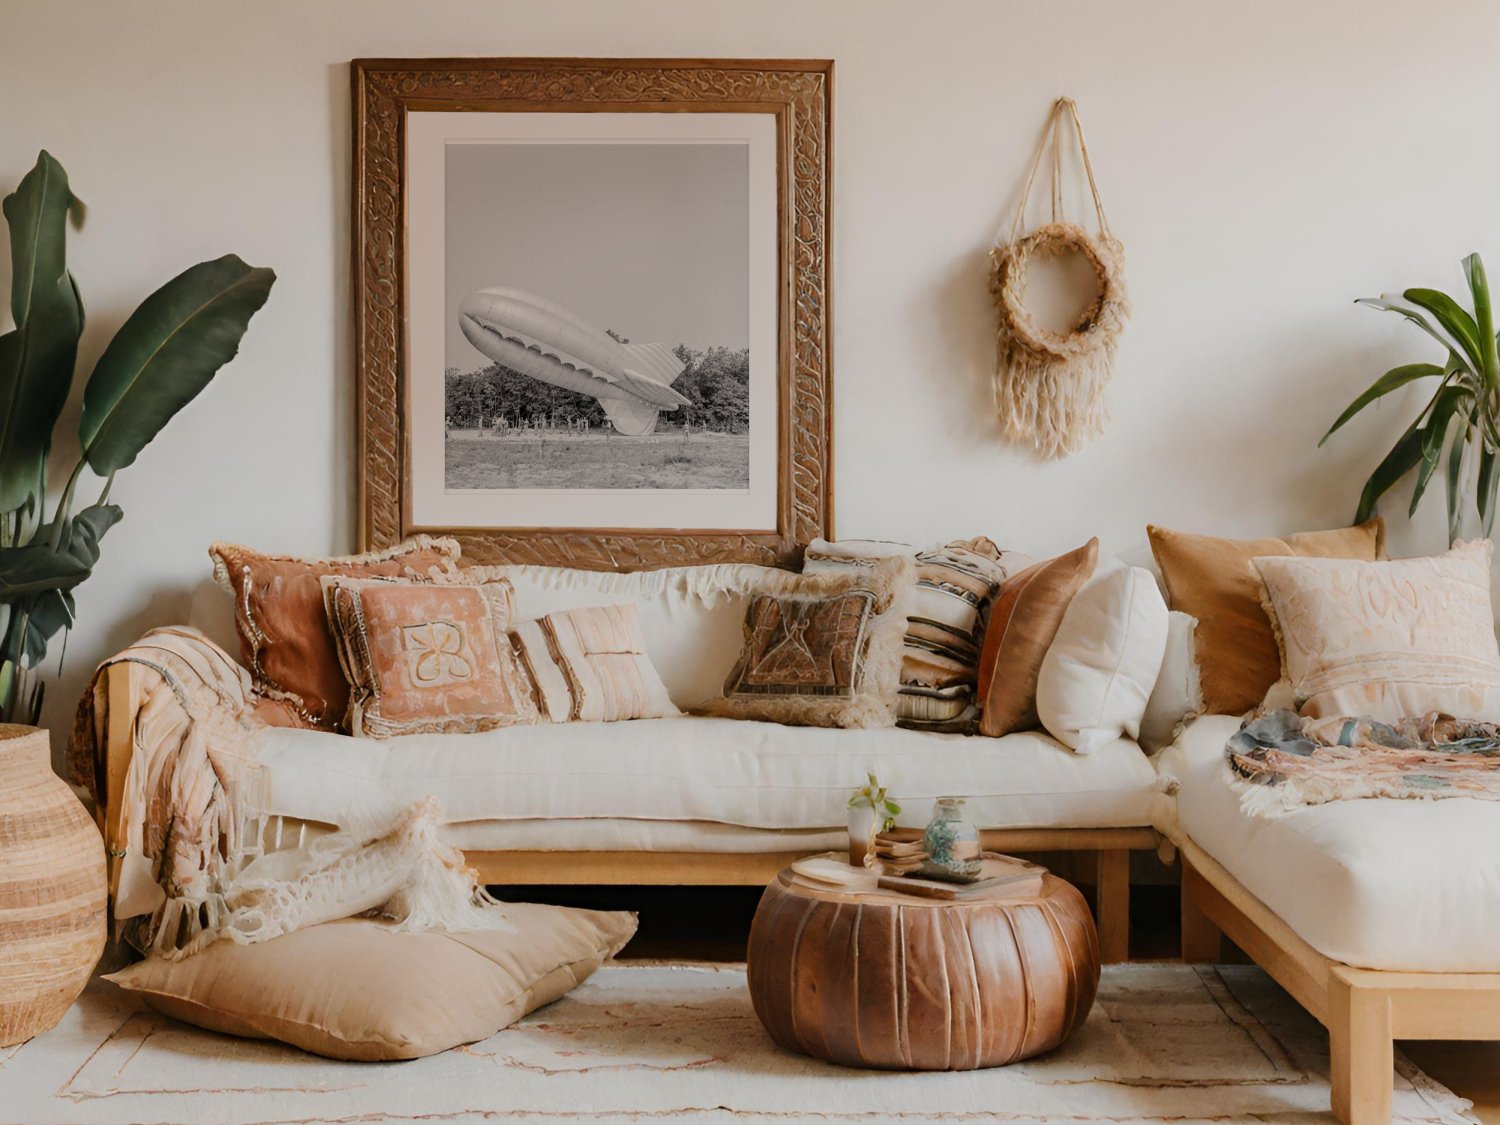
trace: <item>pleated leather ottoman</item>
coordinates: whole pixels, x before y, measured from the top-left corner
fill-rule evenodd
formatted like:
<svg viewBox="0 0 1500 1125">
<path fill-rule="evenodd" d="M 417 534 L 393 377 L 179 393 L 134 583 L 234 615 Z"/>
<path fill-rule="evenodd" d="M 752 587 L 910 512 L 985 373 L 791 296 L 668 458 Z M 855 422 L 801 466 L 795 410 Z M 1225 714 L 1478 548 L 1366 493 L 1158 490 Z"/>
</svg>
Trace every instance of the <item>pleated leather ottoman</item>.
<svg viewBox="0 0 1500 1125">
<path fill-rule="evenodd" d="M 767 887 L 753 922 L 748 953 L 749 986 L 756 1015 L 772 1038 L 783 1047 L 843 1065 L 900 1070 L 966 1070 L 1005 1065 L 1055 1048 L 1083 1023 L 1094 1001 L 1100 974 L 1097 932 L 1084 899 L 1074 887 L 1048 873 L 1036 895 L 941 901 L 884 891 L 840 891 L 808 883 L 786 869 Z"/>
</svg>

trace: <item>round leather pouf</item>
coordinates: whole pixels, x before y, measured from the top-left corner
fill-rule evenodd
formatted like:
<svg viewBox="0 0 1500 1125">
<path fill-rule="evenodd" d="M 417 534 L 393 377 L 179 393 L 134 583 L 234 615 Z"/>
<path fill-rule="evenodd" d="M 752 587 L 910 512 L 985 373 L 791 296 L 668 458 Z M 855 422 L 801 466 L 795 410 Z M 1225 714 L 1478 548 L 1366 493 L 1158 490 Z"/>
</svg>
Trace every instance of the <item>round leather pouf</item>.
<svg viewBox="0 0 1500 1125">
<path fill-rule="evenodd" d="M 772 1038 L 785 1048 L 848 1066 L 910 1070 L 964 1070 L 1009 1064 L 1055 1048 L 1084 1022 L 1096 994 L 1100 971 L 1097 932 L 1083 897 L 1073 886 L 1047 873 L 1039 893 L 1025 897 L 930 900 L 890 891 L 842 891 L 810 885 L 787 870 L 768 886 L 755 915 L 748 951 L 749 986 L 756 1015 Z"/>
</svg>

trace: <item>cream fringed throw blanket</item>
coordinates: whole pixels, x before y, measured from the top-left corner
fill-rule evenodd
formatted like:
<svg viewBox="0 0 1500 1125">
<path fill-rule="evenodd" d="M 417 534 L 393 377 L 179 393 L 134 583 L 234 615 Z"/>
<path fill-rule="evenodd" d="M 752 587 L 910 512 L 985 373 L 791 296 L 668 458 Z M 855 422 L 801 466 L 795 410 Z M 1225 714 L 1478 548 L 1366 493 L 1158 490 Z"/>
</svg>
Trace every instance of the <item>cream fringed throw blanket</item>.
<svg viewBox="0 0 1500 1125">
<path fill-rule="evenodd" d="M 1361 798 L 1436 798 L 1459 797 L 1500 800 L 1500 725 L 1463 720 L 1435 713 L 1389 725 L 1366 718 L 1305 719 L 1290 710 L 1278 710 L 1250 719 L 1229 741 L 1224 752 L 1244 809 L 1254 815 L 1275 816 L 1300 807 Z"/>
<path fill-rule="evenodd" d="M 133 726 L 134 749 L 125 773 L 117 827 L 107 845 L 119 868 L 113 915 L 137 949 L 180 959 L 223 936 L 242 943 L 261 941 L 311 925 L 373 910 L 396 919 L 404 929 L 474 930 L 507 926 L 498 903 L 484 892 L 458 852 L 438 839 L 441 811 L 434 799 L 417 803 L 391 823 L 339 825 L 339 831 L 280 850 L 281 823 L 261 813 L 263 772 L 255 761 L 253 733 L 260 728 L 248 674 L 194 628 L 155 629 L 100 667 L 80 703 L 69 748 L 71 778 L 101 802 L 109 787 L 103 749 L 110 709 L 103 671 L 112 664 L 133 663 L 150 670 Z"/>
</svg>

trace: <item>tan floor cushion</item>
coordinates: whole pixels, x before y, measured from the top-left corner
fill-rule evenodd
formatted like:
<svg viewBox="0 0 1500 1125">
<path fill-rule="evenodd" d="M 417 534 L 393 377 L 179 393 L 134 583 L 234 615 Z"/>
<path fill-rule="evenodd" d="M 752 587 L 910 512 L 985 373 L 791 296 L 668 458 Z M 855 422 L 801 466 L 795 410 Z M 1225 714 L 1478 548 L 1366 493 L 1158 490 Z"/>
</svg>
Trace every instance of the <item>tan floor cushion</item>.
<svg viewBox="0 0 1500 1125">
<path fill-rule="evenodd" d="M 516 931 L 398 933 L 381 920 L 353 919 L 320 925 L 259 944 L 241 945 L 225 939 L 180 962 L 151 958 L 106 977 L 164 1014 L 209 1030 L 245 1037 L 278 1039 L 316 1054 L 345 1060 L 372 1061 L 418 1058 L 490 1037 L 527 1013 L 566 994 L 626 944 L 637 928 L 635 915 L 532 904 L 507 904 L 505 911 Z"/>
</svg>

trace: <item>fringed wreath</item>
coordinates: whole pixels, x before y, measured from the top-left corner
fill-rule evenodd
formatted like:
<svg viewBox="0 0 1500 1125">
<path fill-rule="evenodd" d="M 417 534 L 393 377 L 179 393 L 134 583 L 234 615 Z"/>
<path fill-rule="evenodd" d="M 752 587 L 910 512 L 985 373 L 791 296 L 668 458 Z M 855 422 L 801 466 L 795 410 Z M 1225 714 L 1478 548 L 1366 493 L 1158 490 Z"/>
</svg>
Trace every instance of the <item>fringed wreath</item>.
<svg viewBox="0 0 1500 1125">
<path fill-rule="evenodd" d="M 1006 241 L 993 247 L 990 286 L 998 313 L 995 401 L 1006 436 L 1048 459 L 1059 459 L 1072 453 L 1101 432 L 1107 416 L 1105 390 L 1111 376 L 1118 338 L 1129 313 L 1123 274 L 1123 248 L 1109 229 L 1074 102 L 1066 97 L 1055 103 Z M 1070 253 L 1081 254 L 1094 271 L 1096 285 L 1093 299 L 1068 332 L 1060 333 L 1040 325 L 1024 304 L 1027 272 L 1031 263 Z M 1059 135 L 1064 114 L 1071 118 L 1096 210 L 1098 234 L 1061 220 L 1062 199 Z M 1052 221 L 1023 237 L 1018 236 L 1042 156 L 1050 141 L 1053 160 Z"/>
</svg>

